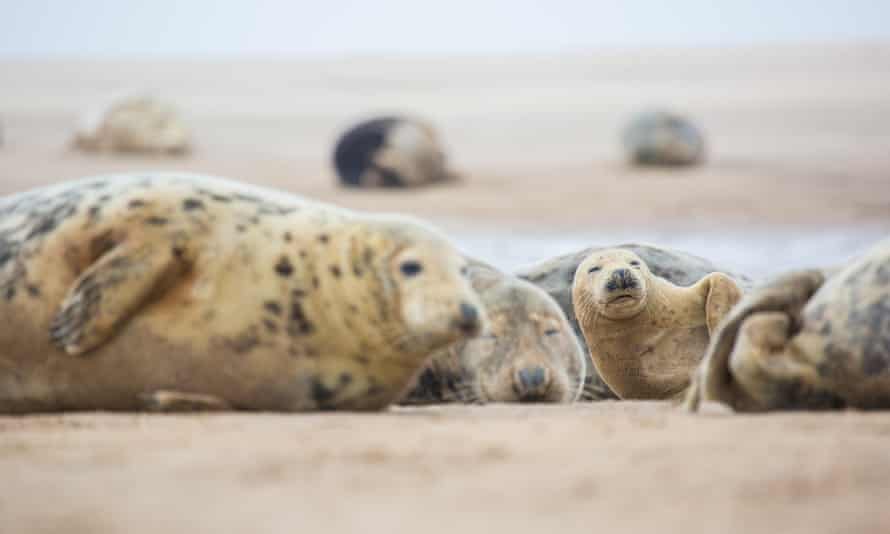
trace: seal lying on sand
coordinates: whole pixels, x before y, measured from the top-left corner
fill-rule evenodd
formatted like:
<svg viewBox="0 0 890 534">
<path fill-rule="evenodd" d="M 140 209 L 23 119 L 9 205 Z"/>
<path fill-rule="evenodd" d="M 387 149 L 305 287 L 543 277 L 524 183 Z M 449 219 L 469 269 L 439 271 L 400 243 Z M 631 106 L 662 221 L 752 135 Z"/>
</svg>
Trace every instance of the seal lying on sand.
<svg viewBox="0 0 890 534">
<path fill-rule="evenodd" d="M 479 333 L 485 320 L 479 299 L 462 273 L 466 261 L 442 236 L 416 222 L 398 217 L 364 215 L 280 193 L 218 179 L 182 174 L 144 174 L 100 177 L 6 197 L 0 201 L 0 413 L 88 409 L 128 410 L 145 408 L 146 403 L 198 404 L 256 410 L 379 409 L 397 399 L 432 352 Z"/>
<path fill-rule="evenodd" d="M 75 135 L 73 144 L 76 148 L 86 151 L 101 151 L 180 155 L 189 152 L 191 145 L 189 130 L 175 108 L 170 104 L 150 96 L 136 95 L 116 99 L 106 106 L 96 110 L 85 117 Z"/>
<path fill-rule="evenodd" d="M 610 248 L 626 249 L 638 255 L 646 264 L 652 274 L 680 286 L 690 286 L 711 272 L 722 272 L 731 276 L 742 289 L 748 289 L 752 284 L 751 280 L 742 275 L 731 273 L 702 258 L 676 250 L 644 244 L 629 243 L 610 247 L 594 247 L 546 260 L 519 271 L 518 276 L 544 289 L 559 305 L 567 317 L 578 337 L 583 351 L 587 354 L 588 349 L 576 317 L 572 300 L 572 288 L 576 272 L 580 263 L 592 253 Z M 583 399 L 594 400 L 617 398 L 597 373 L 594 365 L 589 365 Z"/>
<path fill-rule="evenodd" d="M 890 409 L 890 239 L 876 245 L 866 254 L 828 277 L 821 271 L 800 271 L 783 276 L 746 297 L 732 312 L 713 338 L 687 395 L 686 406 L 694 411 L 702 399 L 723 402 L 738 411 L 857 408 L 866 409 Z"/>
<path fill-rule="evenodd" d="M 655 111 L 641 114 L 633 118 L 623 134 L 623 142 L 631 162 L 638 165 L 663 166 L 679 166 L 694 165 L 700 163 L 704 156 L 704 140 L 700 131 L 688 120 L 675 114 L 662 111 Z"/>
<path fill-rule="evenodd" d="M 689 287 L 677 286 L 652 274 L 645 263 L 634 253 L 620 248 L 593 253 L 580 264 L 574 278 L 573 297 L 575 312 L 587 343 L 592 360 L 599 374 L 613 391 L 622 399 L 666 399 L 676 396 L 688 387 L 691 374 L 704 355 L 710 335 L 735 303 L 741 298 L 741 291 L 731 278 L 721 273 L 711 273 Z"/>
<path fill-rule="evenodd" d="M 581 348 L 565 316 L 553 299 L 538 287 L 479 262 L 471 262 L 468 276 L 480 296 L 489 320 L 489 331 L 484 335 L 459 342 L 436 353 L 421 373 L 415 386 L 402 401 L 403 404 L 422 404 L 450 402 L 571 402 L 578 398 L 584 383 L 588 358 Z"/>
<path fill-rule="evenodd" d="M 337 142 L 334 154 L 334 164 L 342 185 L 352 187 L 413 187 L 453 179 L 454 175 L 447 168 L 445 155 L 433 127 L 427 123 L 419 120 L 395 117 L 382 117 L 362 122 L 343 133 Z"/>
</svg>

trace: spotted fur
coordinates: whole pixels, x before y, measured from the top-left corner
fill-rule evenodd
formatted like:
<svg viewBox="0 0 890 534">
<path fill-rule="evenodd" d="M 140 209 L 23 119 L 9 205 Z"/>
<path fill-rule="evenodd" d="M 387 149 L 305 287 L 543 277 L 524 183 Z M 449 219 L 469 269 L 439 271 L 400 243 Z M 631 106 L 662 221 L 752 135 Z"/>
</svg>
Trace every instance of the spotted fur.
<svg viewBox="0 0 890 534">
<path fill-rule="evenodd" d="M 572 402 L 581 396 L 588 360 L 562 311 L 548 294 L 531 284 L 477 261 L 470 265 L 468 276 L 481 298 L 489 319 L 489 331 L 482 336 L 462 341 L 434 355 L 402 402 L 406 404 L 424 404 L 448 402 L 483 403 L 494 402 Z"/>
<path fill-rule="evenodd" d="M 890 241 L 883 241 L 839 271 L 800 271 L 783 276 L 756 290 L 735 309 L 713 341 L 687 395 L 687 408 L 695 410 L 703 399 L 722 402 L 740 411 L 836 409 L 846 407 L 865 409 L 890 409 Z"/>
<path fill-rule="evenodd" d="M 282 193 L 219 179 L 183 174 L 111 175 L 0 198 L 0 413 L 79 409 L 140 410 L 155 391 L 180 392 L 188 399 L 215 397 L 213 405 L 265 410 L 380 409 L 396 399 L 430 354 L 482 329 L 486 317 L 481 312 L 468 318 L 467 309 L 481 310 L 477 295 L 461 273 L 465 261 L 443 237 L 419 223 L 398 217 L 364 215 Z M 422 265 L 423 270 L 409 278 L 399 271 L 402 261 Z"/>
</svg>

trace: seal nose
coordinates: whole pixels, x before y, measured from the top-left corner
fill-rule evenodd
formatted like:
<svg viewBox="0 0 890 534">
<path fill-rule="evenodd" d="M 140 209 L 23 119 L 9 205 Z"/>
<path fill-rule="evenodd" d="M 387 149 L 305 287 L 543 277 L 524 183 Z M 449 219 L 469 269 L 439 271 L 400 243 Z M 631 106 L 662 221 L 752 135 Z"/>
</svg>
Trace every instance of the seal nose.
<svg viewBox="0 0 890 534">
<path fill-rule="evenodd" d="M 515 386 L 519 402 L 538 402 L 544 400 L 547 393 L 550 387 L 550 375 L 547 369 L 541 366 L 530 366 L 521 368 L 516 372 L 515 381 Z"/>
<path fill-rule="evenodd" d="M 637 287 L 637 282 L 631 270 L 626 268 L 621 268 L 613 271 L 607 283 L 607 289 L 610 291 L 614 291 L 632 289 Z"/>
<path fill-rule="evenodd" d="M 461 331 L 469 335 L 475 335 L 480 329 L 481 325 L 479 313 L 478 309 L 474 306 L 466 302 L 462 302 L 459 307 L 460 311 L 460 317 L 457 324 Z"/>
</svg>

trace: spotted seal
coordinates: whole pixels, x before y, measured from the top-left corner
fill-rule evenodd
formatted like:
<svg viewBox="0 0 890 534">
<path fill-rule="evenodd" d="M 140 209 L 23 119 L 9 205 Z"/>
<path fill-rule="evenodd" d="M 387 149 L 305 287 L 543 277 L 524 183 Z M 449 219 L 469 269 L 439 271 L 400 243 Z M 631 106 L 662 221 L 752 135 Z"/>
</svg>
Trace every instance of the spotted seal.
<svg viewBox="0 0 890 534">
<path fill-rule="evenodd" d="M 637 115 L 630 121 L 623 134 L 623 142 L 630 161 L 636 165 L 659 166 L 688 166 L 700 163 L 704 159 L 705 145 L 703 135 L 691 121 L 674 113 L 662 111 L 652 111 Z"/>
<path fill-rule="evenodd" d="M 572 293 L 575 312 L 597 371 L 610 388 L 622 399 L 669 399 L 681 394 L 689 385 L 691 374 L 704 355 L 710 337 L 723 318 L 741 297 L 742 292 L 730 277 L 722 273 L 710 273 L 690 287 L 677 286 L 652 274 L 645 263 L 635 253 L 622 249 L 610 249 L 593 253 L 580 264 L 574 278 Z"/>
<path fill-rule="evenodd" d="M 85 116 L 76 132 L 72 143 L 74 147 L 82 151 L 95 152 L 105 151 L 112 152 L 179 155 L 187 154 L 191 149 L 191 134 L 183 119 L 173 105 L 154 96 L 137 94 L 117 97 L 104 106 L 98 108 Z"/>
<path fill-rule="evenodd" d="M 593 252 L 614 248 L 626 249 L 636 254 L 643 260 L 654 275 L 680 286 L 689 286 L 712 272 L 722 272 L 731 276 L 744 291 L 752 286 L 752 280 L 745 276 L 720 267 L 708 260 L 682 251 L 647 244 L 627 243 L 608 247 L 592 247 L 539 262 L 518 271 L 518 276 L 540 287 L 556 301 L 565 314 L 573 328 L 582 346 L 582 350 L 587 354 L 588 348 L 575 314 L 572 299 L 572 287 L 577 269 L 581 262 Z M 597 373 L 594 365 L 589 365 L 583 398 L 589 400 L 613 399 L 618 397 L 609 388 Z"/>
<path fill-rule="evenodd" d="M 398 398 L 431 353 L 479 332 L 486 321 L 479 299 L 462 272 L 466 261 L 445 238 L 419 222 L 396 216 L 362 214 L 282 193 L 210 177 L 174 173 L 106 176 L 13 195 L 0 200 L 0 413 L 86 409 L 133 410 L 155 405 L 198 404 L 250 410 L 380 409 Z"/>
<path fill-rule="evenodd" d="M 412 187 L 450 180 L 456 176 L 447 168 L 445 155 L 437 134 L 430 124 L 422 120 L 402 117 L 385 116 L 363 121 L 344 132 L 336 143 L 333 160 L 341 184 L 348 187 Z"/>
<path fill-rule="evenodd" d="M 489 320 L 489 330 L 485 335 L 461 341 L 436 353 L 421 373 L 415 386 L 403 400 L 403 404 L 424 404 L 448 402 L 570 402 L 579 398 L 586 374 L 587 358 L 560 307 L 540 288 L 478 261 L 471 261 L 468 278 L 479 294 Z"/>
<path fill-rule="evenodd" d="M 686 407 L 694 411 L 702 400 L 718 401 L 740 411 L 799 410 L 837 409 L 846 407 L 864 409 L 890 409 L 890 240 L 885 240 L 843 268 L 829 271 L 811 270 L 789 273 L 754 291 L 735 308 L 715 336 L 687 394 Z"/>
</svg>

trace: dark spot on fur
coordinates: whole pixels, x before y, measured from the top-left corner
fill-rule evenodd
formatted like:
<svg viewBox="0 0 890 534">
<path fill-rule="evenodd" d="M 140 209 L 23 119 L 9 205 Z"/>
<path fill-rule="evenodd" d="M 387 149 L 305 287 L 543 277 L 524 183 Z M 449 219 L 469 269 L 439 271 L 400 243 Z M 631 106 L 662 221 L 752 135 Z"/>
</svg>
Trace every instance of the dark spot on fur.
<svg viewBox="0 0 890 534">
<path fill-rule="evenodd" d="M 26 289 L 28 293 L 31 297 L 38 297 L 41 295 L 41 291 L 39 287 L 31 284 L 30 284 L 26 286 Z"/>
<path fill-rule="evenodd" d="M 266 319 L 263 319 L 263 323 L 266 328 L 269 332 L 273 334 L 278 332 L 278 325 L 272 320 L 268 318 L 264 318 Z"/>
<path fill-rule="evenodd" d="M 319 379 L 315 378 L 312 382 L 311 394 L 313 399 L 316 403 L 317 407 L 321 409 L 329 409 L 333 408 L 330 403 L 336 396 L 336 390 L 326 387 Z"/>
<path fill-rule="evenodd" d="M 339 266 L 333 265 L 331 266 L 330 267 L 330 271 L 332 275 L 336 278 L 342 277 L 341 276 L 341 270 Z"/>
<path fill-rule="evenodd" d="M 312 284 L 315 289 L 319 288 L 320 284 L 319 278 L 317 276 L 313 276 L 312 280 Z"/>
<path fill-rule="evenodd" d="M 259 339 L 253 326 L 248 331 L 229 341 L 229 345 L 236 353 L 243 354 L 251 351 L 259 345 Z"/>
<path fill-rule="evenodd" d="M 289 232 L 285 232 L 283 236 L 283 240 L 287 243 L 290 243 L 292 240 L 292 234 Z"/>
<path fill-rule="evenodd" d="M 162 226 L 168 224 L 169 222 L 168 218 L 153 216 L 146 219 L 145 222 L 150 225 L 158 226 Z"/>
<path fill-rule="evenodd" d="M 185 253 L 185 249 L 183 247 L 175 246 L 171 249 L 171 250 L 173 257 L 177 259 L 181 259 L 183 258 Z"/>
<path fill-rule="evenodd" d="M 133 199 L 128 203 L 128 207 L 132 209 L 134 209 L 141 208 L 146 206 L 146 202 L 144 200 L 138 199 Z"/>
<path fill-rule="evenodd" d="M 203 201 L 193 198 L 187 198 L 183 201 L 182 206 L 183 210 L 187 211 L 202 210 L 205 208 Z"/>
<path fill-rule="evenodd" d="M 288 333 L 292 335 L 304 335 L 309 334 L 314 330 L 314 326 L 307 318 L 303 309 L 300 301 L 294 301 L 291 305 L 288 330 Z"/>
<path fill-rule="evenodd" d="M 107 231 L 92 238 L 90 242 L 90 255 L 94 258 L 99 258 L 114 248 L 117 244 L 111 231 Z"/>
<path fill-rule="evenodd" d="M 251 216 L 248 220 L 248 222 L 254 225 L 258 225 L 260 222 L 260 221 L 259 217 L 255 216 Z"/>
<path fill-rule="evenodd" d="M 210 197 L 213 201 L 224 203 L 228 203 L 232 201 L 233 200 L 229 197 L 223 195 L 215 194 L 211 194 Z"/>
<path fill-rule="evenodd" d="M 238 224 L 237 226 L 236 224 L 236 231 L 240 233 L 242 233 L 246 231 L 246 227 L 242 224 Z"/>
<path fill-rule="evenodd" d="M 306 296 L 306 292 L 304 290 L 300 289 L 294 289 L 290 292 L 294 298 L 303 298 Z"/>
<path fill-rule="evenodd" d="M 16 295 L 16 289 L 14 286 L 10 286 L 8 287 L 7 287 L 4 293 L 4 298 L 9 301 L 14 299 Z"/>
<path fill-rule="evenodd" d="M 363 253 L 363 258 L 366 264 L 370 264 L 373 260 L 374 256 L 374 251 L 370 248 L 366 248 Z"/>
<path fill-rule="evenodd" d="M 88 208 L 88 216 L 91 221 L 95 221 L 99 216 L 101 212 L 102 207 L 98 205 L 94 205 Z"/>
<path fill-rule="evenodd" d="M 287 256 L 282 256 L 278 262 L 275 266 L 275 270 L 280 276 L 285 277 L 289 277 L 293 273 L 294 269 L 292 264 Z"/>
<path fill-rule="evenodd" d="M 329 236 L 326 234 L 320 234 L 318 237 L 318 241 L 322 243 L 328 243 L 329 241 Z"/>
<path fill-rule="evenodd" d="M 353 313 L 358 313 L 359 309 L 358 308 L 355 304 L 349 304 L 349 310 Z"/>
<path fill-rule="evenodd" d="M 361 364 L 366 366 L 366 365 L 370 364 L 370 360 L 367 356 L 361 355 L 357 355 L 354 359 Z"/>
<path fill-rule="evenodd" d="M 268 312 L 273 314 L 280 317 L 282 311 L 281 307 L 279 303 L 274 301 L 266 301 L 264 304 L 264 309 Z"/>
<path fill-rule="evenodd" d="M 362 276 L 364 271 L 363 270 L 359 265 L 355 264 L 354 266 L 353 264 L 353 272 L 356 277 L 360 277 Z"/>
<path fill-rule="evenodd" d="M 339 383 L 343 386 L 347 385 L 352 382 L 353 377 L 350 373 L 346 372 L 342 372 L 339 377 Z"/>
<path fill-rule="evenodd" d="M 299 256 L 302 258 L 306 258 L 308 255 L 306 251 L 304 250 L 300 250 L 299 252 Z"/>
</svg>

